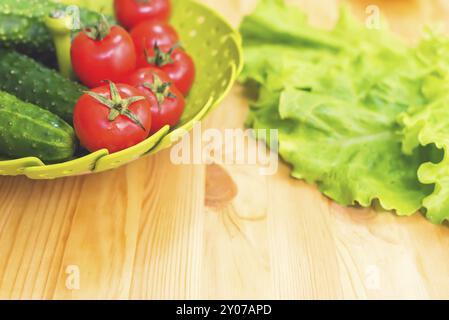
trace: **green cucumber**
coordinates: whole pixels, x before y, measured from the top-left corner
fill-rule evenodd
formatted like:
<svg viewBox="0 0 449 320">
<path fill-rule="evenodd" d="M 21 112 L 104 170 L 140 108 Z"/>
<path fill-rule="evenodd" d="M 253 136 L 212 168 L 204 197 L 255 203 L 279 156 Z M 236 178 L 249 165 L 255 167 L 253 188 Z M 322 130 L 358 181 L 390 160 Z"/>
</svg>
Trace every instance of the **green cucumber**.
<svg viewBox="0 0 449 320">
<path fill-rule="evenodd" d="M 22 100 L 39 106 L 57 115 L 69 123 L 72 123 L 73 113 L 73 109 L 79 98 L 87 88 L 80 85 L 67 79 L 55 71 L 47 68 L 30 58 L 17 52 L 0 49 L 0 90 L 14 95 Z"/>
<path fill-rule="evenodd" d="M 46 54 L 55 50 L 51 34 L 45 24 L 45 18 L 53 12 L 57 10 L 67 10 L 68 6 L 48 0 L 0 0 L 0 46 L 4 48 L 10 48 L 24 53 L 33 55 Z M 81 8 L 79 8 L 80 18 L 81 25 L 87 26 L 95 24 L 100 18 L 100 14 L 96 12 Z M 111 22 L 114 19 L 110 18 Z"/>
<path fill-rule="evenodd" d="M 8 93 L 0 91 L 0 153 L 14 159 L 17 158 L 33 156 L 38 158 L 45 162 L 56 162 L 66 160 L 71 158 L 75 151 L 75 136 L 73 128 L 57 116 L 35 105 L 20 100 L 14 96 Z"/>
</svg>

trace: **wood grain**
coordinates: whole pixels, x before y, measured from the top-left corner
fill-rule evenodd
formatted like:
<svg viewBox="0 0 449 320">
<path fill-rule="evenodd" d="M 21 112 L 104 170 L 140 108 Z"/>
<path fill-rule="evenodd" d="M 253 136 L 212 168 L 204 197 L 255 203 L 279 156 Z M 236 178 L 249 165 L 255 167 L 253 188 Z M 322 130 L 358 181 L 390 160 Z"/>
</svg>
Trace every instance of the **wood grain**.
<svg viewBox="0 0 449 320">
<path fill-rule="evenodd" d="M 366 209 L 344 208 L 323 197 L 314 186 L 289 178 L 289 168 L 282 164 L 275 176 L 261 176 L 256 165 L 173 165 L 168 150 L 114 171 L 88 176 L 51 181 L 33 181 L 18 177 L 0 177 L 0 298 L 7 299 L 225 299 L 374 298 L 449 298 L 449 227 L 432 225 L 419 215 L 401 219 L 389 213 Z M 355 13 L 363 18 L 367 4 L 376 4 L 388 18 L 393 30 L 414 42 L 418 38 L 421 26 L 427 23 L 449 20 L 449 7 L 446 0 L 425 1 L 421 0 L 357 1 L 350 1 Z M 241 87 L 236 86 L 218 109 L 206 120 L 205 127 L 222 130 L 242 127 L 249 104 Z M 310 13 L 312 23 L 328 27 L 336 20 L 338 1 L 330 0 L 309 1 L 290 0 Z M 243 14 L 254 9 L 256 0 L 203 0 L 209 5 L 219 11 L 237 26 Z M 79 271 L 79 283 L 72 284 L 73 270 Z"/>
</svg>

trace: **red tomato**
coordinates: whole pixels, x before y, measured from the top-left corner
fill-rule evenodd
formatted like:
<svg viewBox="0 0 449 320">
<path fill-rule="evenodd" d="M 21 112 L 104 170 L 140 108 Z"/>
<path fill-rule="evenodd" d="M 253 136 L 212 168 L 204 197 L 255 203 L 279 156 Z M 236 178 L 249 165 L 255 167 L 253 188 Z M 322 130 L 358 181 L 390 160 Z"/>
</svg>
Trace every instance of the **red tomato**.
<svg viewBox="0 0 449 320">
<path fill-rule="evenodd" d="M 159 68 L 167 74 L 170 80 L 181 92 L 185 96 L 189 93 L 194 81 L 196 72 L 194 63 L 191 57 L 183 50 L 179 48 L 165 46 L 163 47 L 156 45 L 152 48 L 148 49 L 144 53 L 145 59 L 143 63 L 141 57 L 138 52 L 138 67 L 142 67 L 150 65 Z"/>
<path fill-rule="evenodd" d="M 144 21 L 153 20 L 167 21 L 170 17 L 171 13 L 171 0 L 115 0 L 114 2 L 115 14 L 120 24 L 126 28 L 129 29 Z"/>
<path fill-rule="evenodd" d="M 156 43 L 160 46 L 172 46 L 179 42 L 179 37 L 175 29 L 167 23 L 163 22 L 157 22 L 147 21 L 141 23 L 132 29 L 130 33 L 135 45 L 135 47 L 139 61 L 139 64 L 141 67 L 145 60 L 145 50 L 149 50 L 153 48 Z"/>
<path fill-rule="evenodd" d="M 133 87 L 123 84 L 116 85 L 110 81 L 110 84 L 96 88 L 82 96 L 77 103 L 74 110 L 74 127 L 82 146 L 91 152 L 105 148 L 111 153 L 117 152 L 138 144 L 144 140 L 149 136 L 151 125 L 151 110 L 150 101 L 144 97 L 140 91 Z"/>
<path fill-rule="evenodd" d="M 175 126 L 179 121 L 185 109 L 185 100 L 181 92 L 176 87 L 171 85 L 168 77 L 162 70 L 152 67 L 138 69 L 136 72 L 130 75 L 127 81 L 128 84 L 135 87 L 145 95 L 151 103 L 152 126 L 151 130 L 151 134 L 155 133 L 166 125 Z"/>
<path fill-rule="evenodd" d="M 98 26 L 79 33 L 75 38 L 71 47 L 71 58 L 74 71 L 82 83 L 91 88 L 97 87 L 102 85 L 104 80 L 109 80 L 117 82 L 127 74 L 133 71 L 136 66 L 136 54 L 133 42 L 127 31 L 118 26 L 108 27 L 104 30 L 104 24 L 102 27 Z"/>
</svg>

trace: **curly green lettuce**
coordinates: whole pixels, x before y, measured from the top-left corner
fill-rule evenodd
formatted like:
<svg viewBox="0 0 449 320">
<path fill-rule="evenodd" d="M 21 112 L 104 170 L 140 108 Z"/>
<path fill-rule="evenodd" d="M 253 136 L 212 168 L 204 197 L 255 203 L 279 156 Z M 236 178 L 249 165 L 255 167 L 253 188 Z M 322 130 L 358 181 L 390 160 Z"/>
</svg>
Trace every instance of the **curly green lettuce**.
<svg viewBox="0 0 449 320">
<path fill-rule="evenodd" d="M 403 153 L 412 154 L 416 150 L 425 146 L 433 146 L 433 154 L 432 161 L 423 163 L 418 170 L 419 181 L 423 184 L 435 186 L 433 192 L 423 200 L 423 206 L 429 219 L 435 223 L 442 223 L 449 220 L 449 38 L 428 34 L 416 49 L 416 55 L 422 66 L 422 70 L 427 74 L 421 90 L 429 102 L 425 107 L 419 106 L 413 106 L 405 113 L 400 115 L 399 120 L 403 127 Z"/>
<path fill-rule="evenodd" d="M 344 205 L 370 206 L 376 200 L 386 209 L 395 211 L 400 215 L 410 215 L 424 208 L 430 221 L 440 223 L 449 218 L 449 157 L 445 156 L 441 162 L 441 152 L 436 149 L 449 150 L 449 94 L 449 47 L 443 38 L 431 36 L 416 48 L 410 48 L 385 28 L 371 30 L 354 18 L 347 8 L 342 8 L 339 20 L 333 30 L 321 30 L 310 25 L 304 13 L 297 8 L 288 6 L 281 0 L 262 0 L 254 13 L 245 18 L 241 26 L 246 63 L 240 82 L 255 84 L 259 95 L 258 100 L 252 103 L 247 124 L 256 129 L 279 129 L 279 155 L 292 166 L 292 176 L 316 184 L 325 195 Z"/>
</svg>

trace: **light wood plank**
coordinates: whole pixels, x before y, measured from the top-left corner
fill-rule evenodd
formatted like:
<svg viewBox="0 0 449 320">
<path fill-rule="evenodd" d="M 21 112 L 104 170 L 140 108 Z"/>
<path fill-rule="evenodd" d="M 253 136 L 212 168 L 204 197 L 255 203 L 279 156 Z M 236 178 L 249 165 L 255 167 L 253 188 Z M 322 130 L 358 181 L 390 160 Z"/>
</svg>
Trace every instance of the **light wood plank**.
<svg viewBox="0 0 449 320">
<path fill-rule="evenodd" d="M 117 170 L 100 174 L 52 181 L 33 181 L 18 177 L 0 177 L 0 298 L 11 299 L 79 299 L 84 298 L 103 299 L 177 299 L 320 298 L 449 298 L 448 263 L 449 229 L 445 226 L 433 226 L 419 214 L 409 218 L 398 218 L 392 214 L 368 209 L 344 208 L 325 198 L 314 187 L 289 177 L 289 168 L 282 163 L 275 176 L 261 176 L 259 170 L 260 166 L 223 164 L 175 166 L 170 160 L 169 150 Z M 389 19 L 392 29 L 412 42 L 419 38 L 419 30 L 423 24 L 441 21 L 449 33 L 449 6 L 446 0 L 425 1 L 421 0 L 349 0 L 354 11 L 363 20 L 367 5 L 376 4 Z M 242 128 L 247 113 L 248 101 L 243 88 L 236 86 L 222 104 L 203 124 L 204 128 Z M 312 23 L 330 27 L 337 17 L 338 0 L 289 0 L 310 12 Z M 254 9 L 257 0 L 202 1 L 219 11 L 237 27 L 242 15 Z M 71 275 L 66 273 L 68 266 L 78 266 L 80 273 L 80 289 L 66 287 Z M 249 143 L 239 152 L 245 152 L 256 145 Z"/>
<path fill-rule="evenodd" d="M 147 170 L 146 183 L 143 193 L 139 195 L 143 198 L 142 212 L 138 234 L 138 241 L 136 247 L 136 255 L 133 270 L 131 298 L 136 299 L 196 299 L 200 297 L 200 291 L 201 265 L 203 256 L 204 184 L 204 165 L 175 166 L 169 162 L 169 150 L 155 156 L 153 160 L 147 161 Z"/>
</svg>

